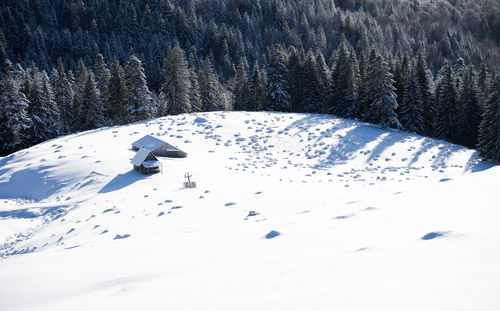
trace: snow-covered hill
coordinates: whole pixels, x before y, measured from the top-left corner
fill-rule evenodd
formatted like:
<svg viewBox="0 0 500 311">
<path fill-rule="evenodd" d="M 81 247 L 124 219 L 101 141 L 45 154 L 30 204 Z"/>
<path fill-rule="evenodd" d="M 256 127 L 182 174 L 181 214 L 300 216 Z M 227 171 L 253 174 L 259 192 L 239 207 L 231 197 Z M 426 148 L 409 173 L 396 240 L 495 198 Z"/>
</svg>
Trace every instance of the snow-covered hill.
<svg viewBox="0 0 500 311">
<path fill-rule="evenodd" d="M 167 117 L 132 125 L 102 129 L 58 138 L 0 159 L 0 310 L 392 310 L 497 310 L 500 305 L 500 213 L 496 192 L 500 168 L 479 161 L 475 151 L 444 142 L 396 131 L 383 130 L 367 124 L 320 115 L 230 112 L 215 112 Z M 147 134 L 154 135 L 187 152 L 188 158 L 161 158 L 163 174 L 145 176 L 132 170 L 130 160 L 135 154 L 130 143 Z M 182 189 L 185 172 L 191 172 L 198 188 Z"/>
</svg>

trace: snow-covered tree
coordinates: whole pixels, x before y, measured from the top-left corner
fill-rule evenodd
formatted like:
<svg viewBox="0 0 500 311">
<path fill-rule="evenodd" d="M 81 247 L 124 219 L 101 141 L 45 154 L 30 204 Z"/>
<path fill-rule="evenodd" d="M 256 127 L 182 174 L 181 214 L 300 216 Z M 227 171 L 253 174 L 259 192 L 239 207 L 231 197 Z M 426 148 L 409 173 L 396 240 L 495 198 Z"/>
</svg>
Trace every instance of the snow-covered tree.
<svg viewBox="0 0 500 311">
<path fill-rule="evenodd" d="M 29 82 L 30 86 L 30 91 L 27 97 L 30 102 L 28 109 L 28 113 L 32 123 L 29 133 L 31 143 L 38 143 L 55 137 L 59 135 L 59 121 L 60 115 L 59 110 L 55 101 L 50 81 L 45 71 L 44 70 L 41 74 L 34 65 L 30 68 Z"/>
<path fill-rule="evenodd" d="M 192 110 L 190 98 L 190 90 L 191 86 L 190 79 L 190 74 L 184 50 L 181 49 L 178 42 L 176 42 L 173 48 L 168 52 L 163 65 L 163 72 L 165 81 L 160 89 L 164 96 L 166 105 L 163 112 L 164 115 L 175 115 L 183 113 L 188 113 Z"/>
<path fill-rule="evenodd" d="M 487 101 L 485 104 L 481 122 L 479 129 L 478 148 L 480 155 L 487 159 L 498 161 L 500 161 L 500 75 L 493 86 Z"/>
<path fill-rule="evenodd" d="M 155 115 L 154 110 L 152 95 L 148 88 L 142 62 L 134 55 L 132 55 L 124 68 L 126 83 L 128 90 L 128 94 L 126 112 L 127 110 L 126 120 L 129 122 L 133 122 L 148 119 Z"/>
<path fill-rule="evenodd" d="M 258 62 L 255 62 L 250 83 L 251 100 L 250 105 L 251 103 L 251 110 L 261 110 L 265 106 L 267 98 L 267 78 L 266 71 L 259 68 Z"/>
<path fill-rule="evenodd" d="M 315 56 L 311 50 L 309 50 L 306 56 L 303 67 L 302 74 L 302 80 L 303 80 L 301 92 L 302 92 L 303 96 L 301 96 L 301 102 L 300 106 L 306 111 L 312 113 L 317 113 L 321 112 L 322 105 L 320 99 L 320 81 L 318 69 Z"/>
<path fill-rule="evenodd" d="M 126 103 L 129 96 L 129 92 L 126 81 L 124 71 L 117 58 L 113 58 L 111 66 L 111 75 L 109 83 L 107 96 L 105 108 L 105 118 L 113 124 L 122 124 L 126 118 L 125 109 Z"/>
<path fill-rule="evenodd" d="M 460 90 L 460 97 L 462 104 L 462 110 L 460 111 L 458 128 L 459 130 L 459 138 L 458 143 L 471 148 L 477 147 L 479 127 L 481 121 L 482 107 L 480 97 L 480 93 L 477 88 L 475 72 L 470 66 L 463 72 Z"/>
<path fill-rule="evenodd" d="M 81 103 L 81 108 L 79 117 L 81 126 L 81 130 L 88 130 L 97 128 L 101 127 L 105 125 L 104 112 L 104 108 L 100 93 L 95 82 L 93 73 L 89 73 L 83 92 L 83 95 Z"/>
<path fill-rule="evenodd" d="M 55 78 L 53 89 L 54 93 L 54 101 L 58 104 L 58 108 L 60 113 L 60 126 L 62 134 L 70 133 L 72 129 L 72 125 L 75 117 L 73 105 L 73 99 L 74 93 L 70 83 L 65 72 L 63 64 L 61 59 L 58 60 L 57 74 Z"/>
<path fill-rule="evenodd" d="M 287 82 L 288 72 L 286 55 L 283 49 L 279 44 L 272 47 L 271 56 L 271 60 L 268 69 L 268 87 L 267 102 L 264 108 L 267 110 L 278 111 L 290 111 L 291 107 L 290 96 L 287 90 L 288 88 Z"/>
<path fill-rule="evenodd" d="M 334 67 L 332 71 L 331 86 L 329 113 L 342 117 L 349 118 L 356 118 L 359 109 L 358 104 L 359 102 L 357 97 L 355 81 L 356 81 L 356 64 L 354 56 L 348 51 L 345 41 L 342 41 L 338 51 Z"/>
<path fill-rule="evenodd" d="M 234 90 L 234 110 L 243 110 L 247 111 L 250 110 L 250 103 L 251 99 L 250 94 L 250 85 L 246 67 L 245 62 L 241 61 L 237 68 L 235 80 L 236 80 Z"/>
<path fill-rule="evenodd" d="M 0 75 L 0 155 L 5 155 L 14 151 L 26 144 L 25 137 L 26 130 L 30 127 L 31 121 L 27 113 L 29 103 L 25 95 L 20 91 L 19 84 L 17 80 L 17 74 L 14 70 L 10 62 L 5 56 L 2 64 L 0 64 L 2 73 Z"/>
<path fill-rule="evenodd" d="M 223 88 L 219 81 L 217 76 L 213 70 L 212 63 L 209 58 L 206 58 L 204 62 L 201 70 L 199 73 L 199 82 L 202 105 L 202 111 L 208 111 L 227 110 L 227 104 Z"/>
<path fill-rule="evenodd" d="M 201 95 L 198 81 L 198 77 L 193 67 L 189 69 L 190 91 L 190 95 L 191 111 L 194 112 L 198 112 L 202 111 L 202 106 Z"/>
<path fill-rule="evenodd" d="M 404 130 L 419 134 L 424 134 L 425 128 L 423 114 L 423 102 L 419 86 L 415 72 L 410 72 L 408 78 L 408 80 L 404 82 L 404 89 L 402 93 L 402 97 L 399 101 L 400 106 L 399 109 L 399 119 Z"/>
<path fill-rule="evenodd" d="M 415 73 L 423 103 L 424 135 L 431 136 L 434 134 L 434 118 L 436 113 L 435 108 L 433 97 L 432 80 L 431 74 L 429 73 L 425 59 L 422 53 L 418 52 L 415 68 Z"/>
<path fill-rule="evenodd" d="M 363 119 L 368 122 L 378 124 L 383 128 L 389 127 L 400 128 L 401 126 L 395 111 L 398 106 L 396 99 L 393 77 L 385 60 L 379 55 L 372 51 L 369 64 L 367 70 L 367 78 L 369 82 L 367 86 L 366 94 L 367 98 L 370 98 L 368 106 Z"/>
<path fill-rule="evenodd" d="M 437 97 L 436 112 L 434 123 L 435 133 L 435 137 L 453 142 L 457 142 L 459 128 L 458 125 L 460 114 L 460 107 L 459 96 L 454 75 L 449 61 L 446 61 L 442 68 L 440 74 L 436 97 Z"/>
</svg>

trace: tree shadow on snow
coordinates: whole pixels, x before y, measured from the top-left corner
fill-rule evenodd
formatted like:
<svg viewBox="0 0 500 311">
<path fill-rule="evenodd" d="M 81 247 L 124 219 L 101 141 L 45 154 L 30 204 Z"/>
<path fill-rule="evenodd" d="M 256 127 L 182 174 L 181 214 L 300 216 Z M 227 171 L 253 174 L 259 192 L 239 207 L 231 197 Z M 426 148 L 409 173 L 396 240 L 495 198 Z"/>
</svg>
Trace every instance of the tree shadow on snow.
<svg viewBox="0 0 500 311">
<path fill-rule="evenodd" d="M 124 188 L 138 181 L 143 179 L 148 176 L 135 171 L 130 171 L 128 172 L 123 174 L 119 174 L 116 176 L 103 187 L 98 193 L 107 193 L 119 190 Z"/>
</svg>

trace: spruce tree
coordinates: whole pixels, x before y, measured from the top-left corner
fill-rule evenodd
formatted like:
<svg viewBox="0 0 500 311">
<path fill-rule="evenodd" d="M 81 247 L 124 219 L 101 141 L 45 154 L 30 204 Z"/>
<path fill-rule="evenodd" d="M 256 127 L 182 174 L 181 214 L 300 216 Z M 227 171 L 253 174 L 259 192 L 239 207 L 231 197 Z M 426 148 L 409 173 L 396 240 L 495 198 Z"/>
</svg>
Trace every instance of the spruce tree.
<svg viewBox="0 0 500 311">
<path fill-rule="evenodd" d="M 303 80 L 302 77 L 302 61 L 299 54 L 297 50 L 292 46 L 289 52 L 289 56 L 287 66 L 288 71 L 287 78 L 287 91 L 290 96 L 291 111 L 296 112 L 304 112 L 303 108 L 301 104 L 302 100 L 302 92 L 301 94 Z"/>
<path fill-rule="evenodd" d="M 276 45 L 272 47 L 271 56 L 271 60 L 267 71 L 268 83 L 268 87 L 267 102 L 264 108 L 265 110 L 290 112 L 291 108 L 290 96 L 287 90 L 288 88 L 287 81 L 288 73 L 288 69 L 286 66 L 287 59 L 285 53 L 280 45 Z"/>
<path fill-rule="evenodd" d="M 370 62 L 367 69 L 367 80 L 369 81 L 367 86 L 366 95 L 369 100 L 367 109 L 363 118 L 365 121 L 378 124 L 383 128 L 389 127 L 400 128 L 401 126 L 395 111 L 398 106 L 396 99 L 393 77 L 385 60 L 379 55 L 372 51 L 370 58 Z"/>
<path fill-rule="evenodd" d="M 190 98 L 190 90 L 191 86 L 190 79 L 190 74 L 184 50 L 181 49 L 178 42 L 176 42 L 173 48 L 168 52 L 163 64 L 163 72 L 165 81 L 160 90 L 166 100 L 163 115 L 175 115 L 183 113 L 188 113 L 192 110 Z"/>
<path fill-rule="evenodd" d="M 74 98 L 73 105 L 75 117 L 76 116 L 80 115 L 81 106 L 85 84 L 88 79 L 89 71 L 85 65 L 82 59 L 80 57 L 78 64 L 78 68 L 73 80 L 72 88 L 74 92 Z M 72 126 L 72 131 L 76 131 L 81 128 L 81 124 L 79 124 L 79 119 L 76 119 Z"/>
<path fill-rule="evenodd" d="M 486 103 L 485 104 L 479 129 L 478 148 L 481 156 L 489 160 L 500 161 L 500 76 L 498 76 L 496 82 L 492 87 Z"/>
<path fill-rule="evenodd" d="M 193 67 L 189 69 L 190 91 L 190 95 L 191 111 L 194 112 L 198 112 L 202 111 L 202 107 L 201 96 L 198 80 L 198 77 Z"/>
<path fill-rule="evenodd" d="M 315 57 L 311 50 L 309 50 L 306 56 L 304 64 L 301 78 L 303 82 L 301 91 L 303 95 L 301 98 L 301 108 L 310 113 L 320 113 L 322 109 L 320 99 L 320 84 L 319 73 Z"/>
<path fill-rule="evenodd" d="M 27 113 L 29 102 L 24 94 L 20 90 L 18 81 L 16 81 L 16 74 L 10 62 L 5 56 L 0 68 L 1 72 L 0 77 L 0 156 L 6 155 L 17 150 L 26 145 L 25 136 L 26 130 L 30 127 L 31 121 Z"/>
<path fill-rule="evenodd" d="M 142 63 L 135 55 L 131 55 L 126 65 L 124 70 L 127 88 L 128 88 L 128 94 L 126 112 L 126 122 L 134 122 L 149 119 L 155 116 L 152 95 L 148 88 Z"/>
<path fill-rule="evenodd" d="M 434 122 L 435 134 L 435 138 L 443 139 L 455 143 L 457 142 L 459 129 L 458 124 L 460 112 L 458 92 L 456 85 L 456 81 L 449 61 L 445 61 L 440 73 L 440 78 L 437 93 L 436 113 Z"/>
<path fill-rule="evenodd" d="M 477 88 L 475 71 L 470 67 L 464 71 L 460 89 L 460 96 L 462 103 L 462 110 L 460 111 L 458 129 L 459 129 L 458 142 L 459 143 L 470 148 L 476 148 L 478 141 L 479 126 L 481 121 L 482 110 L 481 108 L 480 93 Z"/>
<path fill-rule="evenodd" d="M 126 117 L 125 108 L 127 100 L 129 97 L 129 93 L 125 77 L 124 71 L 117 58 L 113 58 L 110 75 L 111 74 L 106 102 L 104 115 L 106 120 L 107 120 L 112 124 L 121 124 L 125 121 Z"/>
<path fill-rule="evenodd" d="M 37 68 L 32 65 L 29 78 L 30 80 L 30 91 L 27 97 L 30 102 L 28 109 L 28 113 L 32 123 L 29 132 L 29 140 L 32 145 L 58 136 L 59 132 L 59 111 L 56 103 L 55 103 L 53 94 L 49 79 L 45 71 L 40 73 Z"/>
<path fill-rule="evenodd" d="M 356 118 L 358 111 L 358 100 L 355 87 L 356 71 L 356 66 L 354 57 L 350 53 L 347 48 L 345 41 L 342 41 L 337 52 L 337 55 L 334 67 L 332 71 L 331 85 L 332 87 L 330 97 L 329 113 L 345 118 Z"/>
<path fill-rule="evenodd" d="M 319 85 L 317 86 L 318 94 L 318 104 L 320 108 L 319 113 L 326 113 L 327 111 L 328 98 L 330 91 L 330 72 L 324 58 L 323 54 L 319 51 L 316 57 L 316 61 L 318 70 L 318 81 Z"/>
<path fill-rule="evenodd" d="M 241 110 L 250 111 L 250 103 L 251 99 L 250 94 L 251 94 L 250 87 L 250 83 L 248 78 L 247 69 L 242 59 L 237 68 L 236 77 L 236 82 L 234 90 L 234 110 Z"/>
<path fill-rule="evenodd" d="M 73 105 L 73 99 L 74 93 L 70 83 L 65 72 L 63 64 L 60 57 L 58 60 L 57 74 L 53 89 L 54 93 L 54 99 L 58 106 L 60 114 L 61 133 L 64 134 L 70 133 L 72 129 L 72 125 L 75 117 Z"/>
<path fill-rule="evenodd" d="M 92 72 L 90 72 L 85 83 L 83 94 L 81 101 L 81 108 L 79 117 L 80 125 L 80 130 L 88 130 L 97 128 L 101 127 L 105 125 L 104 112 L 104 108 L 103 103 Z"/>
<path fill-rule="evenodd" d="M 399 119 L 404 130 L 423 135 L 425 131 L 425 128 L 423 114 L 423 100 L 420 92 L 420 88 L 414 71 L 409 73 L 408 80 L 403 83 L 403 90 L 401 99 L 398 101 L 400 105 L 399 110 Z"/>
<path fill-rule="evenodd" d="M 199 81 L 200 91 L 202 106 L 202 111 L 209 111 L 226 110 L 227 106 L 226 99 L 223 88 L 219 81 L 217 76 L 213 70 L 212 63 L 208 57 L 204 61 L 201 69 L 199 73 Z"/>
<path fill-rule="evenodd" d="M 100 54 L 98 54 L 97 57 L 95 65 L 95 77 L 97 85 L 101 93 L 101 97 L 105 99 L 106 98 L 108 97 L 108 91 L 109 83 L 111 76 L 110 70 L 108 68 L 105 61 L 104 62 L 104 57 Z"/>
<path fill-rule="evenodd" d="M 420 51 L 417 56 L 415 71 L 416 78 L 418 83 L 423 103 L 423 107 L 424 135 L 430 136 L 434 135 L 434 119 L 436 112 L 433 97 L 431 78 L 427 68 L 426 62 L 423 55 Z"/>
<path fill-rule="evenodd" d="M 262 110 L 265 105 L 267 98 L 267 77 L 264 70 L 260 70 L 258 62 L 255 62 L 250 83 L 251 103 L 250 101 L 251 110 Z"/>
</svg>

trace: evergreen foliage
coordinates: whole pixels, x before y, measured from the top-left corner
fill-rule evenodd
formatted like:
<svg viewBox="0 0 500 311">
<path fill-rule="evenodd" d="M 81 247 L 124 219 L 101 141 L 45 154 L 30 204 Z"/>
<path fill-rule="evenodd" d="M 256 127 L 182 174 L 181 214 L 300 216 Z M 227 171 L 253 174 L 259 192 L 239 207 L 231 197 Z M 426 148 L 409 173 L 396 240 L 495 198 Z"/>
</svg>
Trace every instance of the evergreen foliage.
<svg viewBox="0 0 500 311">
<path fill-rule="evenodd" d="M 436 98 L 437 98 L 436 107 L 436 111 L 434 123 L 435 133 L 435 137 L 453 142 L 457 142 L 459 129 L 458 126 L 458 121 L 460 112 L 458 92 L 456 82 L 456 80 L 451 67 L 450 62 L 446 61 L 440 73 L 440 79 L 438 83 Z"/>
<path fill-rule="evenodd" d="M 500 75 L 493 86 L 491 92 L 485 105 L 481 123 L 479 128 L 478 149 L 480 153 L 484 158 L 496 161 L 500 161 L 500 88 Z"/>
<path fill-rule="evenodd" d="M 202 111 L 210 111 L 227 110 L 227 104 L 226 99 L 223 88 L 218 79 L 213 69 L 212 63 L 209 58 L 206 58 L 199 74 L 199 81 L 200 91 L 202 106 Z"/>
<path fill-rule="evenodd" d="M 238 66 L 236 74 L 236 83 L 234 91 L 234 110 L 243 110 L 247 111 L 251 110 L 250 84 L 245 63 L 244 64 L 243 59 Z"/>
<path fill-rule="evenodd" d="M 383 128 L 391 127 L 396 128 L 401 128 L 401 125 L 398 119 L 395 111 L 398 107 L 396 99 L 393 77 L 386 62 L 382 57 L 382 56 L 372 51 L 369 64 L 367 70 L 367 79 L 368 81 L 366 93 L 367 98 L 370 98 L 368 107 L 363 118 L 365 121 L 378 124 Z"/>
<path fill-rule="evenodd" d="M 330 106 L 329 113 L 346 118 L 356 118 L 359 111 L 356 87 L 356 70 L 357 70 L 354 56 L 349 52 L 345 41 L 342 41 L 337 52 L 335 64 L 332 71 L 331 84 L 332 87 L 330 95 Z"/>
<path fill-rule="evenodd" d="M 279 44 L 272 47 L 271 56 L 271 61 L 268 68 L 268 82 L 267 101 L 264 107 L 265 110 L 278 111 L 286 112 L 291 110 L 290 96 L 287 91 L 288 87 L 287 83 L 288 69 L 286 65 L 287 61 L 286 55 L 283 49 Z"/>
<path fill-rule="evenodd" d="M 125 76 L 128 93 L 126 112 L 126 122 L 135 122 L 151 118 L 155 115 L 152 94 L 149 90 L 141 61 L 134 55 L 132 55 L 126 65 L 124 69 Z"/>
<path fill-rule="evenodd" d="M 161 88 L 161 92 L 164 96 L 166 105 L 162 110 L 162 115 L 166 115 L 170 114 L 175 115 L 183 113 L 189 113 L 192 109 L 190 100 L 191 80 L 189 69 L 184 50 L 181 49 L 177 41 L 173 48 L 168 52 L 163 64 L 163 72 L 165 79 L 165 81 Z"/>
<path fill-rule="evenodd" d="M 478 141 L 479 126 L 481 121 L 482 107 L 479 92 L 476 83 L 476 76 L 474 70 L 470 67 L 464 71 L 460 89 L 460 96 L 462 104 L 462 110 L 460 113 L 459 124 L 458 143 L 459 143 L 470 148 L 476 148 Z"/>
<path fill-rule="evenodd" d="M 8 59 L 4 57 L 0 68 L 2 72 L 0 76 L 0 153 L 5 154 L 15 151 L 26 144 L 25 136 L 26 130 L 30 127 L 31 121 L 27 113 L 29 103 L 26 97 L 20 90 L 19 81 L 17 81 L 17 75 Z"/>
<path fill-rule="evenodd" d="M 114 58 L 112 62 L 109 83 L 107 93 L 107 97 L 104 116 L 108 120 L 113 124 L 122 124 L 126 118 L 125 111 L 126 104 L 129 97 L 129 92 L 126 81 L 124 70 L 120 64 L 117 58 Z"/>
</svg>

